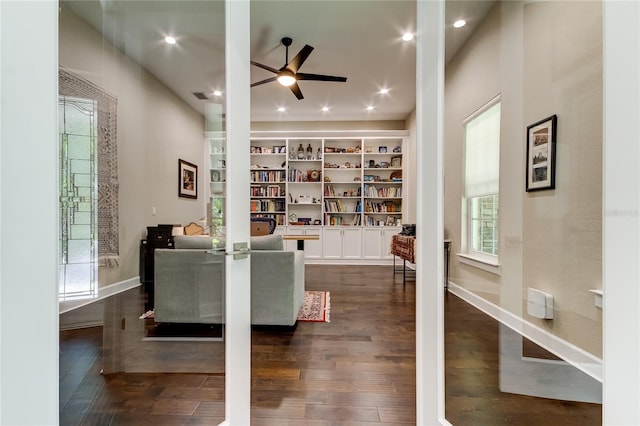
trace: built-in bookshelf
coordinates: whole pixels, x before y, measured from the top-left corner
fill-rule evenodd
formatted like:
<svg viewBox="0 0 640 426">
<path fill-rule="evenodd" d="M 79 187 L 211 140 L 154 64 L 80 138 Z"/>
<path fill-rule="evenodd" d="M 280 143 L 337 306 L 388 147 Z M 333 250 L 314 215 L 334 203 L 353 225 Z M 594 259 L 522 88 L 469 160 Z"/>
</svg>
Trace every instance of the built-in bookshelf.
<svg viewBox="0 0 640 426">
<path fill-rule="evenodd" d="M 286 225 L 287 204 L 286 197 L 287 169 L 287 140 L 252 140 L 250 147 L 251 162 L 250 179 L 251 184 L 250 191 L 250 212 L 252 217 L 270 217 L 275 219 L 278 225 Z"/>
<path fill-rule="evenodd" d="M 251 138 L 251 215 L 274 217 L 279 225 L 365 226 L 369 227 L 386 226 L 398 226 L 402 224 L 402 201 L 403 197 L 402 170 L 404 137 L 358 137 L 348 138 L 315 137 L 311 138 Z"/>
</svg>

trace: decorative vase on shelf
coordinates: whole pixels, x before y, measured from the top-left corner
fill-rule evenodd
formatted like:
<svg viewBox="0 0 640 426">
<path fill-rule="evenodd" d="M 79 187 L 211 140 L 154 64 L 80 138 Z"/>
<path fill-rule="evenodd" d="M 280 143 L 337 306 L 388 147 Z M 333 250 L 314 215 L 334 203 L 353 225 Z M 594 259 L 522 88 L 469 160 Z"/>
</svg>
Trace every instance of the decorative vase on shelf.
<svg viewBox="0 0 640 426">
<path fill-rule="evenodd" d="M 309 144 L 306 151 L 307 155 L 307 160 L 312 160 L 313 150 L 310 144 Z"/>
<path fill-rule="evenodd" d="M 301 144 L 300 143 L 298 150 L 298 158 L 299 160 L 303 160 L 305 158 L 303 145 Z"/>
</svg>

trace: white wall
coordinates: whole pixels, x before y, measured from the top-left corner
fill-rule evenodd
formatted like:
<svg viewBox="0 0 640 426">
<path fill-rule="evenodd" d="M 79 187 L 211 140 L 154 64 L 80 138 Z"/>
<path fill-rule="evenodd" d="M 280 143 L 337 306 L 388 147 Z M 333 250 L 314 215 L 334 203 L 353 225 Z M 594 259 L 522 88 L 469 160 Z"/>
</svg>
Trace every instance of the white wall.
<svg viewBox="0 0 640 426">
<path fill-rule="evenodd" d="M 453 256 L 451 280 L 476 294 L 598 357 L 602 357 L 602 311 L 595 307 L 589 289 L 602 287 L 602 159 L 602 4 L 598 2 L 513 2 L 498 3 L 464 47 L 447 67 L 445 93 L 445 230 L 453 239 L 453 251 L 459 251 L 461 246 L 461 213 L 463 120 L 497 94 L 502 94 L 500 181 L 500 276 L 461 264 Z M 556 190 L 526 193 L 524 188 L 526 126 L 554 114 L 558 114 Z M 535 287 L 555 296 L 555 317 L 553 321 L 538 320 L 526 314 L 526 287 Z"/>
<path fill-rule="evenodd" d="M 161 224 L 185 224 L 200 219 L 205 213 L 205 165 L 203 161 L 204 118 L 180 99 L 163 84 L 108 42 L 97 32 L 62 4 L 60 17 L 59 50 L 60 65 L 88 79 L 118 99 L 118 147 L 120 246 L 120 266 L 116 268 L 101 268 L 99 272 L 100 285 L 106 285 L 137 276 L 139 272 L 138 256 L 139 242 L 146 234 L 146 227 Z M 197 165 L 199 191 L 197 200 L 178 197 L 178 159 L 183 159 Z M 156 215 L 152 214 L 152 207 L 156 207 Z"/>
</svg>

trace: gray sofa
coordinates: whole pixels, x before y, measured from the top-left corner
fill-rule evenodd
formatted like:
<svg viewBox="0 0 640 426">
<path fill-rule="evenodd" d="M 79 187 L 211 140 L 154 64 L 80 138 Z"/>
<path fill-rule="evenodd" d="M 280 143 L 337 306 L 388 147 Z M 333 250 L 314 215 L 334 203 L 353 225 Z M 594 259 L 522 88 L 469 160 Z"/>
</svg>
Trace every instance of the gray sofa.
<svg viewBox="0 0 640 426">
<path fill-rule="evenodd" d="M 175 236 L 174 241 L 174 249 L 156 249 L 154 278 L 155 322 L 196 323 L 224 323 L 224 275 L 225 255 L 221 250 L 224 246 L 224 242 L 203 236 Z M 283 237 L 279 235 L 251 236 L 251 323 L 255 325 L 294 325 L 304 297 L 304 253 L 300 251 L 284 251 Z"/>
</svg>

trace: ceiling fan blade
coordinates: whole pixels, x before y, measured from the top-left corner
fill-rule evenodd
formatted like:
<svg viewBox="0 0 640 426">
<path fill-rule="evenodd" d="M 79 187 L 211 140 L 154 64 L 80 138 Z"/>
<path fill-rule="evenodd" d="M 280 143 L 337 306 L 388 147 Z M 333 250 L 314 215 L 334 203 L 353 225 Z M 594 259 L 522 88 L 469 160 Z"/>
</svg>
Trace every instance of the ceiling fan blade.
<svg viewBox="0 0 640 426">
<path fill-rule="evenodd" d="M 294 73 L 297 73 L 297 71 L 303 64 L 314 49 L 311 45 L 305 45 L 299 52 L 284 68 L 288 69 Z"/>
<path fill-rule="evenodd" d="M 272 77 L 261 81 L 255 82 L 257 83 L 252 83 L 250 87 L 252 87 L 267 83 L 278 80 L 277 79 L 277 77 Z"/>
<path fill-rule="evenodd" d="M 296 75 L 296 80 L 308 80 L 323 81 L 346 82 L 348 78 L 344 77 L 316 74 L 298 73 Z"/>
<path fill-rule="evenodd" d="M 297 98 L 299 100 L 303 99 L 304 97 L 297 83 L 295 83 L 290 86 L 289 87 L 294 94 Z"/>
<path fill-rule="evenodd" d="M 251 60 L 250 63 L 253 65 L 266 70 L 274 73 L 278 73 L 278 70 L 275 69 L 271 67 Z"/>
</svg>

